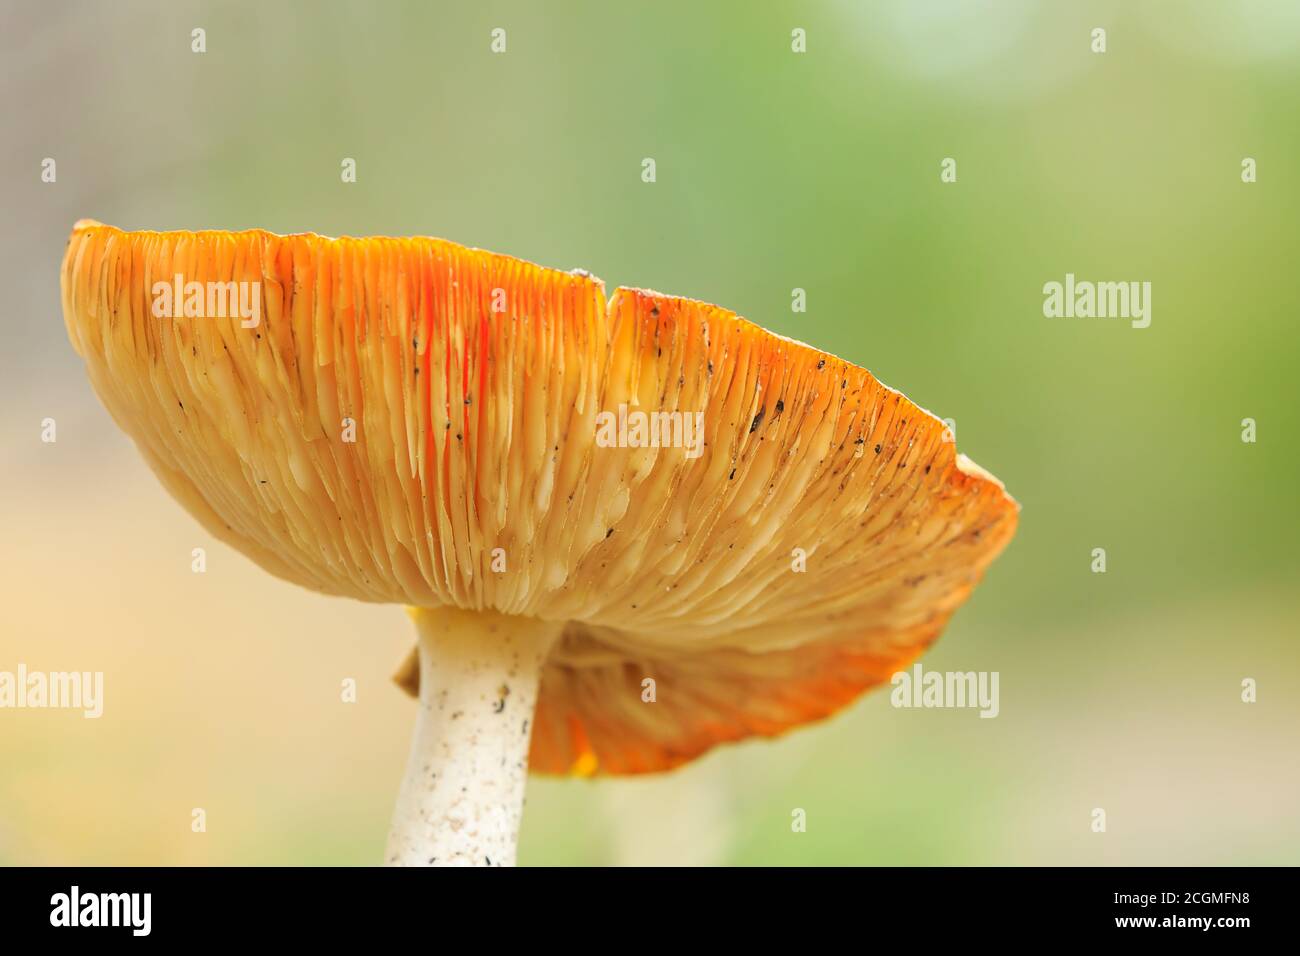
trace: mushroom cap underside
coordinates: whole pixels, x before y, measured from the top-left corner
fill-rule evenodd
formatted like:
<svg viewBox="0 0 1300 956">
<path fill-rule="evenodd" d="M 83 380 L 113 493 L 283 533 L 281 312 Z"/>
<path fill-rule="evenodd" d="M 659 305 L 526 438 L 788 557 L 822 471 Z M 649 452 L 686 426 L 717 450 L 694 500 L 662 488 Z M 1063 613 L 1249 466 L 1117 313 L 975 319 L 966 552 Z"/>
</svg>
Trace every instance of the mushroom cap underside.
<svg viewBox="0 0 1300 956">
<path fill-rule="evenodd" d="M 667 770 L 725 741 L 772 734 L 832 713 L 915 658 L 932 641 L 1015 531 L 1018 507 L 996 479 L 958 454 L 944 423 L 849 362 L 772 333 L 712 304 L 621 288 L 607 302 L 601 281 L 430 238 L 331 238 L 263 232 L 126 232 L 84 219 L 73 229 L 62 271 L 63 309 L 70 337 L 102 401 L 168 489 L 211 532 L 280 577 L 322 592 L 376 602 L 487 609 L 566 623 L 543 674 L 530 760 L 538 772 L 626 773 Z"/>
</svg>

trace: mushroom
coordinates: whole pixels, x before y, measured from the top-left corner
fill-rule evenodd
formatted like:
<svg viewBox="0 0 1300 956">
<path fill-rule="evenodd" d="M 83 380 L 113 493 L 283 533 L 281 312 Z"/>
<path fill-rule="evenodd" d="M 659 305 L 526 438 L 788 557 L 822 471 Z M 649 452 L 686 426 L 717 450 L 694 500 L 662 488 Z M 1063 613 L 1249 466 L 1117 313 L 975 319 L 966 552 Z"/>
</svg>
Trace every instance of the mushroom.
<svg viewBox="0 0 1300 956">
<path fill-rule="evenodd" d="M 263 232 L 127 232 L 85 219 L 74 226 L 61 271 L 66 329 L 100 398 L 169 491 L 210 532 L 279 577 L 327 594 L 408 606 L 417 631 L 417 648 L 397 677 L 420 700 L 416 728 L 385 857 L 390 864 L 513 864 L 527 771 L 575 775 L 644 773 L 672 769 L 723 742 L 770 736 L 830 715 L 920 656 L 1013 534 L 1019 508 L 995 478 L 956 453 L 943 422 L 850 363 L 763 329 L 716 305 L 622 287 L 607 302 L 601 281 L 430 238 L 331 238 Z"/>
</svg>

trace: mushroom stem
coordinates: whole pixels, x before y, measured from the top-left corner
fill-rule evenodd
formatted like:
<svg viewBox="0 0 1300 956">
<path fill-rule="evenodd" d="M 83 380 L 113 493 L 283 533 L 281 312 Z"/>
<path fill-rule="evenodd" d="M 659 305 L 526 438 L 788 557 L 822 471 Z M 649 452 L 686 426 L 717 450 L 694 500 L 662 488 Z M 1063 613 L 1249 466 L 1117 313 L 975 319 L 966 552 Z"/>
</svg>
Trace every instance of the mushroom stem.
<svg viewBox="0 0 1300 956">
<path fill-rule="evenodd" d="M 514 865 L 523 806 L 532 723 L 543 663 L 564 625 L 530 618 L 448 608 L 409 608 L 418 630 L 419 712 L 406 771 L 392 821 L 385 858 L 389 865 Z"/>
</svg>

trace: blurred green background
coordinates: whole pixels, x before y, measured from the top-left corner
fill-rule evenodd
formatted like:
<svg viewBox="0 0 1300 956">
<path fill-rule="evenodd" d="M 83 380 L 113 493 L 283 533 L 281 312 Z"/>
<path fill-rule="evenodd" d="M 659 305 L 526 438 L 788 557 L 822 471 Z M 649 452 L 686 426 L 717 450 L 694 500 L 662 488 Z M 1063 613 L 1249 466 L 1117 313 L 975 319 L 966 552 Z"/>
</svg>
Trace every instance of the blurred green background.
<svg viewBox="0 0 1300 956">
<path fill-rule="evenodd" d="M 56 272 L 71 224 L 85 215 L 125 228 L 264 228 L 332 234 L 431 234 L 632 285 L 718 302 L 774 330 L 845 356 L 957 425 L 958 448 L 1002 478 L 1024 507 L 1019 534 L 925 661 L 926 668 L 1001 672 L 1001 713 L 895 710 L 878 690 L 835 719 L 776 740 L 724 748 L 670 776 L 632 781 L 532 781 L 520 863 L 877 864 L 1300 863 L 1300 564 L 1296 450 L 1300 299 L 1300 4 L 1278 2 L 578 3 L 20 3 L 0 2 L 4 92 L 0 185 L 4 199 L 0 447 L 0 669 L 105 670 L 104 718 L 51 711 L 0 710 L 0 863 L 378 863 L 414 710 L 387 679 L 412 640 L 402 611 L 322 598 L 272 579 L 206 535 L 163 491 L 97 402 L 62 329 Z M 1152 323 L 1042 317 L 1042 286 L 1070 272 L 1084 279 L 1152 282 Z M 208 547 L 208 574 L 190 574 L 190 548 Z M 359 681 L 358 704 L 338 702 L 343 678 Z M 40 443 L 42 418 L 58 420 L 58 443 Z M 958 182 L 940 183 L 942 158 L 957 159 Z M 1108 549 L 1108 573 L 1090 573 L 1095 547 Z M 1244 677 L 1258 681 L 1258 703 L 1239 701 Z M 1258 183 L 1241 182 L 1242 158 L 1258 161 Z M 357 160 L 358 182 L 340 182 L 342 158 Z M 1092 808 L 1107 810 L 1108 832 L 1090 832 Z M 1090 51 L 1092 28 L 1107 29 L 1107 53 Z M 190 832 L 193 807 L 207 810 L 208 832 Z M 791 313 L 792 288 L 807 290 L 807 313 Z M 1258 442 L 1240 441 L 1244 417 L 1258 421 Z M 206 29 L 207 53 L 190 52 L 193 28 Z M 57 160 L 57 182 L 40 182 L 43 158 Z M 807 833 L 791 832 L 792 809 L 807 811 Z M 806 30 L 807 53 L 791 52 L 793 28 Z M 506 53 L 488 48 L 495 27 L 506 29 Z M 640 181 L 645 157 L 656 159 L 657 182 Z"/>
</svg>

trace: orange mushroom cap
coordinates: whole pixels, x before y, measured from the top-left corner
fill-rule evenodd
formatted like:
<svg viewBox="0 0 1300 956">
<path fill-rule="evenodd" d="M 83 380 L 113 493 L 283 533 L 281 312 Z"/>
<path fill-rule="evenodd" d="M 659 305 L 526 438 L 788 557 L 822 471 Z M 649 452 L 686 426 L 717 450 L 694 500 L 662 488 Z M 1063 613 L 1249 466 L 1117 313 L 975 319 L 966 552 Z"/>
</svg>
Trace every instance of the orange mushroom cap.
<svg viewBox="0 0 1300 956">
<path fill-rule="evenodd" d="M 635 773 L 673 768 L 724 741 L 775 734 L 833 713 L 919 656 L 1014 534 L 1019 508 L 996 479 L 956 453 L 941 421 L 850 363 L 761 328 L 717 306 L 642 290 L 619 288 L 607 302 L 601 281 L 430 238 L 345 238 L 248 232 L 127 232 L 83 219 L 73 229 L 62 268 L 62 296 L 67 330 L 101 399 L 168 489 L 209 531 L 278 576 L 326 594 L 428 607 L 453 605 L 566 623 L 543 674 L 529 761 L 538 772 Z M 598 440 L 600 415 L 621 409 L 703 422 L 698 447 L 628 447 Z M 198 282 L 191 317 L 156 316 L 161 283 L 183 292 Z M 234 307 L 241 283 L 260 297 L 256 326 Z M 641 700 L 646 677 L 657 683 L 653 706 Z M 212 315 L 213 288 L 229 315 Z"/>
</svg>

